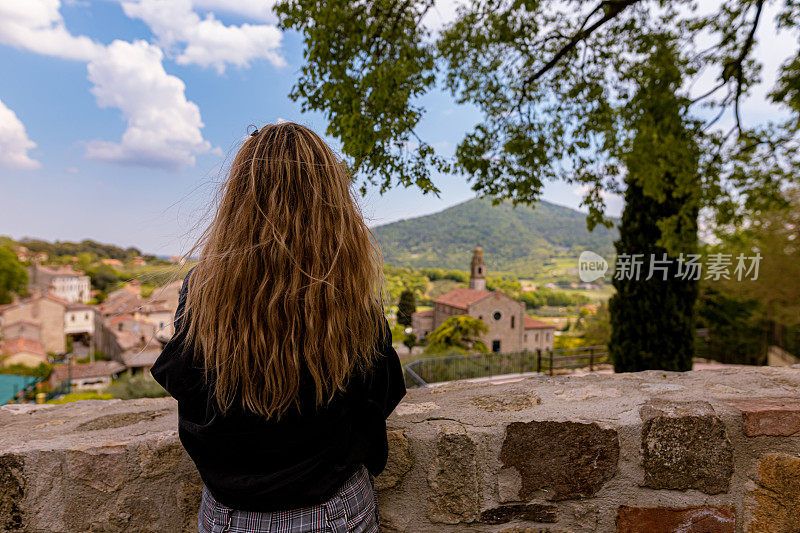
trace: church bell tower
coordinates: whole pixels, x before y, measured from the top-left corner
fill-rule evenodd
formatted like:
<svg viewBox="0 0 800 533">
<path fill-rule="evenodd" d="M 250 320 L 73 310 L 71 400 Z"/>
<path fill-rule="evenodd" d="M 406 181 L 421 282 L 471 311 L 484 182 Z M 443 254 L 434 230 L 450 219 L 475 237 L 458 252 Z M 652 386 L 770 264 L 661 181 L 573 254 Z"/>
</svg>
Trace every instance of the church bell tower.
<svg viewBox="0 0 800 533">
<path fill-rule="evenodd" d="M 471 270 L 469 284 L 469 288 L 475 290 L 486 290 L 485 267 L 482 248 L 478 246 L 474 249 L 471 264 Z"/>
</svg>

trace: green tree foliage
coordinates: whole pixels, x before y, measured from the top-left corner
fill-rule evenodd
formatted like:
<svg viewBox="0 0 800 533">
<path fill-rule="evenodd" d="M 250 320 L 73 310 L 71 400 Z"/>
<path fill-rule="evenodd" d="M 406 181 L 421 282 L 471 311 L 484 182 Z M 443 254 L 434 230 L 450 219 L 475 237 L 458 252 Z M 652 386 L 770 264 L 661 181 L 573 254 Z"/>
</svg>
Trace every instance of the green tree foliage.
<svg viewBox="0 0 800 533">
<path fill-rule="evenodd" d="M 559 291 L 546 288 L 541 288 L 532 292 L 522 292 L 518 294 L 518 299 L 524 302 L 527 308 L 537 308 L 545 306 L 552 307 L 564 307 L 585 305 L 590 302 L 589 298 L 582 294 Z"/>
<path fill-rule="evenodd" d="M 26 271 L 19 262 L 15 253 L 9 248 L 4 246 L 0 246 L 0 305 L 12 302 L 12 292 L 20 294 L 24 294 L 28 280 L 28 276 Z"/>
<path fill-rule="evenodd" d="M 120 282 L 120 278 L 117 274 L 114 269 L 107 265 L 101 264 L 96 267 L 88 269 L 86 272 L 90 277 L 91 281 L 93 287 L 101 291 L 106 292 L 115 288 L 116 285 Z"/>
<path fill-rule="evenodd" d="M 502 291 L 513 298 L 517 298 L 521 291 L 521 285 L 517 277 L 505 275 L 507 276 L 496 276 L 488 277 L 486 281 L 487 283 L 487 289 L 493 291 Z"/>
<path fill-rule="evenodd" d="M 698 140 L 701 145 L 700 202 L 719 223 L 740 222 L 754 207 L 772 203 L 782 183 L 793 179 L 785 161 L 797 161 L 800 118 L 800 67 L 796 52 L 781 69 L 771 99 L 792 112 L 790 121 L 751 128 L 741 120 L 740 105 L 758 79 L 760 65 L 754 58 L 755 34 L 763 26 L 799 28 L 800 3 L 774 0 L 722 0 L 713 12 L 700 14 L 689 0 L 567 0 L 475 0 L 460 9 L 456 20 L 435 37 L 420 27 L 420 20 L 433 6 L 433 0 L 394 2 L 283 0 L 275 8 L 284 27 L 301 31 L 306 45 L 305 63 L 292 95 L 307 109 L 324 111 L 331 124 L 328 133 L 340 140 L 355 169 L 367 176 L 385 176 L 384 183 L 416 183 L 424 190 L 431 190 L 429 161 L 435 158 L 430 145 L 416 138 L 415 130 L 424 111 L 418 97 L 434 89 L 437 73 L 459 103 L 475 106 L 484 116 L 458 145 L 454 162 L 481 195 L 529 204 L 539 200 L 545 182 L 559 180 L 583 186 L 590 227 L 605 221 L 603 191 L 620 192 L 624 187 L 627 126 L 618 116 L 629 107 L 637 86 L 637 66 L 648 57 L 645 51 L 667 31 L 673 35 L 687 60 L 680 65 L 685 88 L 712 71 L 717 77 L 714 87 L 690 103 L 694 115 L 706 117 L 704 133 Z M 775 21 L 766 20 L 764 6 L 775 3 L 779 14 Z M 734 119 L 730 131 L 719 127 L 725 117 Z"/>
<path fill-rule="evenodd" d="M 407 289 L 402 292 L 398 303 L 397 318 L 397 322 L 405 326 L 411 326 L 412 319 L 412 315 L 416 310 L 416 300 L 413 291 Z"/>
<path fill-rule="evenodd" d="M 417 345 L 418 341 L 417 336 L 413 333 L 409 333 L 409 334 L 405 336 L 402 342 L 409 350 L 409 351 L 413 349 L 413 347 Z"/>
<path fill-rule="evenodd" d="M 421 43 L 429 36 L 419 22 L 434 2 L 396 2 L 392 0 L 376 0 L 368 2 L 335 0 L 323 2 L 304 0 L 287 0 L 277 4 L 275 8 L 283 28 L 300 31 L 304 38 L 306 63 L 301 70 L 301 78 L 290 94 L 291 99 L 300 100 L 303 111 L 321 111 L 330 123 L 326 133 L 339 139 L 351 170 L 363 179 L 362 192 L 367 182 L 380 186 L 382 192 L 394 185 L 415 185 L 425 192 L 436 191 L 429 174 L 431 167 L 446 169 L 445 162 L 435 154 L 433 148 L 418 137 L 415 130 L 424 111 L 415 99 L 430 89 L 435 83 L 433 50 Z"/>
<path fill-rule="evenodd" d="M 642 83 L 632 101 L 630 123 L 635 132 L 625 160 L 628 171 L 624 208 L 617 247 L 617 269 L 621 268 L 620 256 L 640 254 L 645 263 L 639 275 L 629 269 L 627 273 L 615 272 L 613 284 L 617 291 L 609 303 L 612 331 L 609 350 L 617 372 L 657 369 L 680 371 L 691 370 L 694 353 L 694 305 L 698 292 L 697 282 L 679 278 L 677 255 L 697 252 L 697 181 L 698 149 L 684 115 L 686 101 L 675 94 L 681 84 L 681 73 L 672 44 L 664 41 L 656 46 L 640 77 Z M 650 257 L 671 259 L 666 276 L 659 271 L 649 276 Z M 666 230 L 674 237 L 671 251 L 659 244 Z"/>
<path fill-rule="evenodd" d="M 763 363 L 765 350 L 768 344 L 777 344 L 791 353 L 800 355 L 800 245 L 798 241 L 798 229 L 800 225 L 800 190 L 790 189 L 783 192 L 787 207 L 776 207 L 770 210 L 756 213 L 751 223 L 727 234 L 719 245 L 708 248 L 707 253 L 725 253 L 730 255 L 732 266 L 729 280 L 705 281 L 698 308 L 700 323 L 709 330 L 709 356 L 720 361 L 749 364 Z M 740 253 L 745 259 L 759 255 L 758 272 L 745 273 L 740 281 L 735 271 Z"/>
<path fill-rule="evenodd" d="M 108 258 L 117 259 L 122 261 L 130 259 L 137 256 L 142 256 L 148 260 L 156 258 L 153 256 L 144 256 L 140 250 L 134 247 L 124 249 L 114 245 L 104 244 L 89 240 L 84 240 L 78 243 L 65 241 L 56 241 L 52 243 L 46 241 L 34 239 L 23 239 L 18 242 L 33 252 L 46 252 L 50 257 L 63 256 L 77 256 L 81 260 L 81 254 L 87 254 L 94 258 Z"/>
<path fill-rule="evenodd" d="M 488 332 L 488 326 L 481 320 L 465 315 L 449 317 L 434 331 L 427 335 L 428 345 L 426 353 L 456 352 L 460 353 L 477 352 L 485 353 L 489 350 L 480 337 L 482 333 Z"/>
<path fill-rule="evenodd" d="M 154 379 L 140 375 L 131 377 L 126 374 L 113 382 L 104 392 L 110 395 L 114 398 L 125 399 L 164 397 L 170 395 Z"/>
<path fill-rule="evenodd" d="M 50 375 L 53 367 L 54 366 L 46 363 L 40 363 L 37 367 L 31 367 L 26 365 L 20 364 L 7 365 L 2 368 L 2 373 L 5 374 L 21 375 L 26 376 L 40 377 L 43 379 L 47 379 Z"/>
<path fill-rule="evenodd" d="M 610 341 L 610 335 L 611 331 L 609 310 L 607 304 L 600 304 L 595 314 L 589 315 L 582 319 L 581 324 L 581 331 L 582 345 L 587 346 L 608 345 Z"/>
<path fill-rule="evenodd" d="M 458 270 L 448 270 L 440 268 L 420 268 L 420 273 L 426 276 L 430 281 L 445 280 L 449 280 L 463 283 L 467 283 L 469 279 L 469 274 L 466 272 Z"/>
<path fill-rule="evenodd" d="M 759 302 L 755 300 L 745 300 L 723 292 L 712 286 L 705 286 L 701 292 L 697 305 L 698 326 L 708 328 L 707 357 L 724 363 L 737 364 L 764 364 L 767 337 Z"/>
</svg>

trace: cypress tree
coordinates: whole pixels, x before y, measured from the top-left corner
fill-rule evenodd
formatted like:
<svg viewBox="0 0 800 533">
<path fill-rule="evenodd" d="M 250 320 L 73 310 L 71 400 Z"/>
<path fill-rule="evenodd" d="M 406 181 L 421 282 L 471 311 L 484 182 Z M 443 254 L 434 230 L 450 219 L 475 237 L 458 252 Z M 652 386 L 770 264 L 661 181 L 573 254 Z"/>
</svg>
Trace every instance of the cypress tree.
<svg viewBox="0 0 800 533">
<path fill-rule="evenodd" d="M 633 137 L 624 159 L 627 167 L 625 205 L 621 220 L 619 240 L 615 244 L 618 260 L 613 282 L 616 292 L 609 304 L 612 331 L 609 348 L 616 372 L 625 372 L 652 369 L 683 371 L 691 369 L 694 352 L 694 307 L 698 292 L 698 280 L 680 277 L 678 257 L 697 252 L 698 188 L 697 184 L 698 150 L 694 135 L 685 116 L 686 100 L 675 94 L 682 84 L 676 52 L 668 45 L 657 46 L 642 70 L 637 92 L 629 109 Z M 639 279 L 620 279 L 621 254 L 643 254 Z M 666 278 L 660 269 L 649 279 L 651 256 L 660 261 L 667 254 Z"/>
<path fill-rule="evenodd" d="M 416 310 L 416 303 L 413 291 L 406 289 L 401 293 L 398 304 L 397 322 L 407 327 L 411 326 L 412 320 L 412 315 Z"/>
</svg>

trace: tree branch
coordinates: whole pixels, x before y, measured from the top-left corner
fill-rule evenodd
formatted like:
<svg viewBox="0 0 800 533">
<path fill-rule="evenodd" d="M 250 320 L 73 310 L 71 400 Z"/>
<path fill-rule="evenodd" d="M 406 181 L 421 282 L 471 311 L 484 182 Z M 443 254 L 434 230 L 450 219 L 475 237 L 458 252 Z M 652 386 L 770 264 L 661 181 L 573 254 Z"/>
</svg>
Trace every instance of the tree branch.
<svg viewBox="0 0 800 533">
<path fill-rule="evenodd" d="M 524 93 L 526 88 L 550 70 L 565 56 L 579 44 L 607 22 L 613 19 L 630 6 L 642 1 L 640 0 L 603 0 L 589 13 L 584 21 L 566 44 L 556 52 L 552 58 L 524 81 L 522 87 Z M 601 10 L 604 10 L 604 15 L 590 26 L 587 29 L 586 25 L 591 17 Z"/>
<path fill-rule="evenodd" d="M 756 13 L 751 27 L 739 56 L 734 64 L 737 68 L 736 81 L 736 91 L 734 101 L 734 109 L 736 120 L 736 126 L 739 133 L 741 134 L 740 100 L 743 92 L 744 74 L 743 70 L 745 61 L 753 45 L 755 33 L 757 29 L 765 0 L 756 0 Z"/>
</svg>

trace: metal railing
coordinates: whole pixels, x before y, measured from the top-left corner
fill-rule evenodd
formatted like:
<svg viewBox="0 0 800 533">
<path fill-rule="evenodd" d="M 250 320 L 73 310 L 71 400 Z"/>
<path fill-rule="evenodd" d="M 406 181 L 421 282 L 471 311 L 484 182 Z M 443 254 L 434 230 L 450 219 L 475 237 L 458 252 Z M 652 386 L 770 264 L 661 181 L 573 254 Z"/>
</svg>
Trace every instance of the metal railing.
<svg viewBox="0 0 800 533">
<path fill-rule="evenodd" d="M 509 352 L 503 353 L 483 353 L 418 359 L 405 365 L 405 379 L 407 387 L 426 386 L 431 383 L 486 377 L 498 375 L 526 373 L 546 373 L 551 375 L 562 370 L 585 368 L 589 371 L 594 371 L 596 366 L 610 362 L 606 346 L 590 346 L 582 348 Z"/>
</svg>

